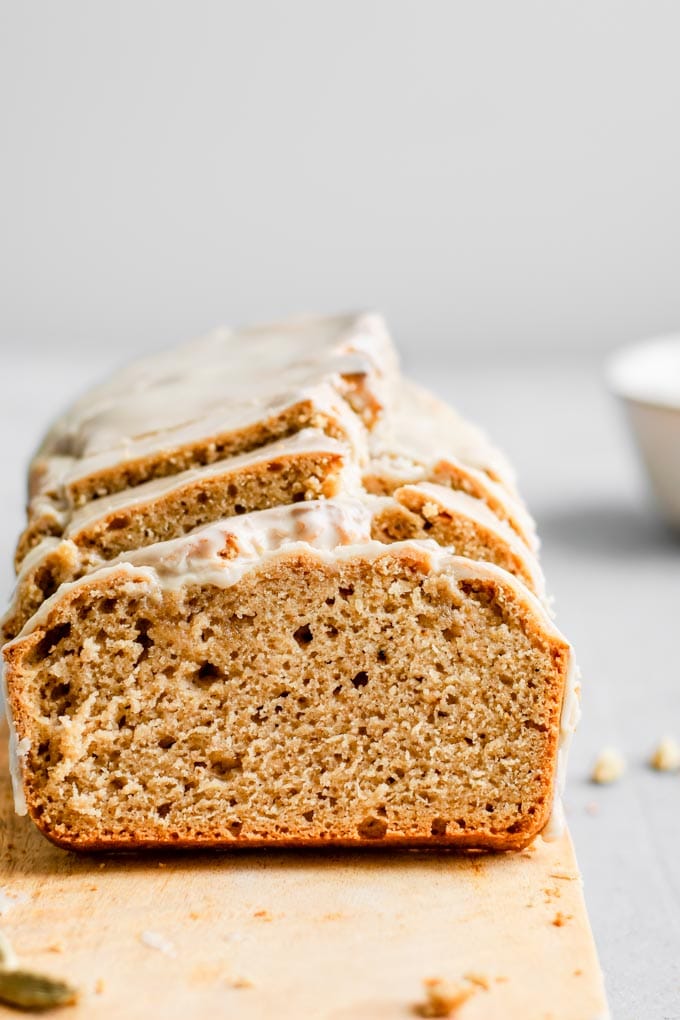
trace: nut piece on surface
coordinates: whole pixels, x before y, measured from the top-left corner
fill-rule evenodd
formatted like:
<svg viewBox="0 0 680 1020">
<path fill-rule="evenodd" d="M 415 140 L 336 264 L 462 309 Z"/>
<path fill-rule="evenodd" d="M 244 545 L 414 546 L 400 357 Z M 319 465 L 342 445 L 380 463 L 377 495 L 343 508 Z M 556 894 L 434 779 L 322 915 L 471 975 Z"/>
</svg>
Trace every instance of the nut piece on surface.
<svg viewBox="0 0 680 1020">
<path fill-rule="evenodd" d="M 671 771 L 675 771 L 680 769 L 680 744 L 671 737 L 665 737 L 660 740 L 650 759 L 650 764 L 653 769 L 666 772 Z"/>
<path fill-rule="evenodd" d="M 626 769 L 626 764 L 624 759 L 620 752 L 614 748 L 610 747 L 606 747 L 599 754 L 594 765 L 591 775 L 591 781 L 600 784 L 607 784 L 615 782 L 622 777 Z"/>
<path fill-rule="evenodd" d="M 469 982 L 463 985 L 445 981 L 439 978 L 430 978 L 423 981 L 426 995 L 426 1001 L 413 1007 L 415 1015 L 426 1018 L 447 1018 L 454 1017 L 459 1009 L 476 991 L 475 985 Z"/>
</svg>

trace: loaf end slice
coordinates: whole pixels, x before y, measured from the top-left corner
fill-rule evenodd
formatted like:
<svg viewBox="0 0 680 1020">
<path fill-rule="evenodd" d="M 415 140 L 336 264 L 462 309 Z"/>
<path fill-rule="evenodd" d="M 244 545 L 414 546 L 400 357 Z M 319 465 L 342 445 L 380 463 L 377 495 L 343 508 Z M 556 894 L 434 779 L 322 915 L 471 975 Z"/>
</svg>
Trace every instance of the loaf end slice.
<svg viewBox="0 0 680 1020">
<path fill-rule="evenodd" d="M 571 651 L 534 597 L 504 570 L 448 555 L 431 542 L 340 544 L 329 534 L 326 549 L 295 541 L 256 558 L 221 559 L 217 543 L 192 548 L 180 570 L 176 547 L 166 563 L 153 546 L 148 559 L 104 568 L 60 590 L 5 652 L 10 709 L 22 748 L 21 767 L 28 812 L 45 835 L 64 847 L 86 850 L 173 846 L 348 845 L 433 845 L 508 850 L 525 846 L 546 826 L 552 807 L 563 701 L 570 685 Z"/>
</svg>

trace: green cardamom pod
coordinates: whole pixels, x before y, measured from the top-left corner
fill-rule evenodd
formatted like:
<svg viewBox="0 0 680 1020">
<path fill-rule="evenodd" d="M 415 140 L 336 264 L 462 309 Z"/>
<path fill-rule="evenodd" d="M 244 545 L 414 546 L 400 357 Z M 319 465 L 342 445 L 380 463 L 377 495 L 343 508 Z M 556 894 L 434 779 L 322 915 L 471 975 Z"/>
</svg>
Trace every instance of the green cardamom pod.
<svg viewBox="0 0 680 1020">
<path fill-rule="evenodd" d="M 77 991 L 64 982 L 21 969 L 0 970 L 0 1003 L 26 1010 L 40 1011 L 73 1004 L 77 999 Z"/>
</svg>

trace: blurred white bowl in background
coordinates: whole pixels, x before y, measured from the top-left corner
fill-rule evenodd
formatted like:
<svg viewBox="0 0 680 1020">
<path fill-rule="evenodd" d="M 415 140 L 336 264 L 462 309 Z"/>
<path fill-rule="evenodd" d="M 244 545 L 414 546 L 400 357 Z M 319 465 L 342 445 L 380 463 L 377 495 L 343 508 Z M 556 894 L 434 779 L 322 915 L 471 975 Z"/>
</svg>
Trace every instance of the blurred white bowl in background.
<svg viewBox="0 0 680 1020">
<path fill-rule="evenodd" d="M 607 363 L 607 375 L 610 388 L 624 403 L 640 455 L 644 464 L 661 511 L 671 525 L 680 529 L 680 334 L 673 334 L 643 341 L 616 352 Z"/>
</svg>

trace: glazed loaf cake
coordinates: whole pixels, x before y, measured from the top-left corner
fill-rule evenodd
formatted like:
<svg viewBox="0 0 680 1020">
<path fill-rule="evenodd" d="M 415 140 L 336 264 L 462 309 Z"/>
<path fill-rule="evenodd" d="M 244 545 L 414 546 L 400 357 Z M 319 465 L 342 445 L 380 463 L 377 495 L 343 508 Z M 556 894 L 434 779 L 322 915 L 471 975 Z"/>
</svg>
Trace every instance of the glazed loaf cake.
<svg viewBox="0 0 680 1020">
<path fill-rule="evenodd" d="M 212 337 L 131 367 L 75 405 L 52 429 L 32 464 L 28 526 L 18 545 L 18 586 L 4 622 L 4 657 L 17 803 L 50 839 L 68 848 L 93 850 L 172 845 L 440 844 L 510 850 L 524 846 L 556 819 L 564 751 L 578 711 L 573 656 L 547 610 L 535 534 L 507 463 L 479 432 L 435 398 L 401 378 L 386 329 L 377 315 L 305 320 Z M 198 371 L 195 352 L 209 359 Z"/>
</svg>

